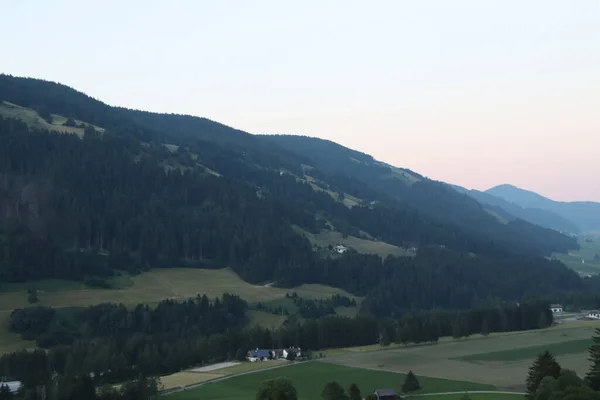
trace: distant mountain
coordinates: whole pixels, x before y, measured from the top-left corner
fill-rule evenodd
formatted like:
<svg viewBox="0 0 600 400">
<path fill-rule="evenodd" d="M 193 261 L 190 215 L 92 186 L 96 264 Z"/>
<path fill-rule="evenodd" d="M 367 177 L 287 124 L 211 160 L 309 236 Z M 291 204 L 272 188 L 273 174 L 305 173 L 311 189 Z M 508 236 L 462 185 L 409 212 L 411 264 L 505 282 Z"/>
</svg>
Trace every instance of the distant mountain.
<svg viewBox="0 0 600 400">
<path fill-rule="evenodd" d="M 539 208 L 526 208 L 489 193 L 476 190 L 471 190 L 455 185 L 450 185 L 456 190 L 472 197 L 483 205 L 488 211 L 492 212 L 509 221 L 518 218 L 531 223 L 544 227 L 564 232 L 573 233 L 579 233 L 580 229 L 575 223 L 553 212 Z"/>
<path fill-rule="evenodd" d="M 576 225 L 583 231 L 600 230 L 600 203 L 594 202 L 579 201 L 575 202 L 565 202 L 555 201 L 540 195 L 534 192 L 519 188 L 512 185 L 505 184 L 491 188 L 485 192 L 525 208 L 530 208 L 539 209 L 551 212 L 569 220 Z"/>
</svg>

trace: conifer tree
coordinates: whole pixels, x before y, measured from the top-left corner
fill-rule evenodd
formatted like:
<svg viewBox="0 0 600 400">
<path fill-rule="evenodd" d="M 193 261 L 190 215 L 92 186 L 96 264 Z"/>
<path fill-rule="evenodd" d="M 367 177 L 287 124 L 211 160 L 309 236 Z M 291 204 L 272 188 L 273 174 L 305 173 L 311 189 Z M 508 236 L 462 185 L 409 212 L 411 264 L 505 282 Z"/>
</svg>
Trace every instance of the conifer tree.
<svg viewBox="0 0 600 400">
<path fill-rule="evenodd" d="M 359 388 L 354 382 L 350 387 L 348 391 L 349 397 L 350 400 L 362 400 L 362 396 Z"/>
<path fill-rule="evenodd" d="M 529 372 L 526 381 L 526 397 L 529 399 L 534 399 L 537 390 L 543 378 L 550 376 L 555 378 L 559 376 L 561 369 L 560 365 L 556 361 L 553 355 L 550 352 L 546 351 L 539 355 L 529 369 Z"/>
<path fill-rule="evenodd" d="M 487 319 L 484 319 L 482 323 L 481 332 L 482 335 L 487 337 L 488 336 L 490 332 L 489 331 L 489 325 Z"/>
<path fill-rule="evenodd" d="M 591 363 L 590 369 L 586 375 L 586 380 L 588 384 L 592 389 L 596 390 L 600 390 L 600 328 L 595 328 L 595 334 L 592 338 L 592 344 L 589 349 L 589 358 L 588 358 Z"/>
<path fill-rule="evenodd" d="M 411 371 L 409 371 L 402 386 L 402 391 L 405 393 L 410 393 L 418 390 L 421 388 L 417 378 L 415 374 Z"/>
</svg>

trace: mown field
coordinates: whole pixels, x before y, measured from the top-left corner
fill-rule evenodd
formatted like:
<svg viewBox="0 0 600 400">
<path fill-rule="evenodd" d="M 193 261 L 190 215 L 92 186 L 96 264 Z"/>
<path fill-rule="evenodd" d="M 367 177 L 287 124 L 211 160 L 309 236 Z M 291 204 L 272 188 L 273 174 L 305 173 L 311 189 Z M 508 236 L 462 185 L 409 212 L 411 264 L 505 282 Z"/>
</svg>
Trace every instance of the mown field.
<svg viewBox="0 0 600 400">
<path fill-rule="evenodd" d="M 324 230 L 317 234 L 313 234 L 309 232 L 303 231 L 302 232 L 310 241 L 312 244 L 321 248 L 326 248 L 330 245 L 334 246 L 338 244 L 343 244 L 358 251 L 356 252 L 367 254 L 376 254 L 382 257 L 385 257 L 389 255 L 400 256 L 414 256 L 415 254 L 409 250 L 380 241 L 376 240 L 363 239 L 352 236 L 343 237 L 342 233 L 329 230 Z"/>
<path fill-rule="evenodd" d="M 522 391 L 526 375 L 533 358 L 540 352 L 545 350 L 556 351 L 558 360 L 564 367 L 575 370 L 580 376 L 584 375 L 589 367 L 586 344 L 592 336 L 595 328 L 600 327 L 600 321 L 566 323 L 556 327 L 538 331 L 499 334 L 495 334 L 485 337 L 478 335 L 468 339 L 458 340 L 444 338 L 436 345 L 409 346 L 395 345 L 382 349 L 374 346 L 352 349 L 339 349 L 326 352 L 325 362 L 380 371 L 401 372 L 413 371 L 418 375 L 454 380 L 468 381 L 492 385 L 505 390 Z"/>
<path fill-rule="evenodd" d="M 600 260 L 595 259 L 596 254 L 600 256 L 600 234 L 596 233 L 589 233 L 587 234 L 582 234 L 579 238 L 580 250 L 576 251 L 572 251 L 567 254 L 554 254 L 553 257 L 559 260 L 569 267 L 582 275 L 589 274 L 596 274 L 600 273 Z"/>
<path fill-rule="evenodd" d="M 399 391 L 405 378 L 403 374 L 348 367 L 344 366 L 319 362 L 307 362 L 286 367 L 273 369 L 254 373 L 236 376 L 221 381 L 205 384 L 197 388 L 171 394 L 167 398 L 174 400 L 208 399 L 221 400 L 245 400 L 253 398 L 261 382 L 283 376 L 290 379 L 298 391 L 299 398 L 303 400 L 312 400 L 320 398 L 321 391 L 327 382 L 336 381 L 346 388 L 355 382 L 359 387 L 364 395 L 372 393 L 379 388 L 394 388 Z M 421 393 L 430 393 L 478 390 L 494 390 L 494 386 L 468 382 L 452 381 L 434 378 L 420 377 Z"/>
<path fill-rule="evenodd" d="M 121 289 L 97 289 L 87 287 L 81 283 L 57 280 L 36 281 L 25 284 L 0 284 L 0 354 L 5 352 L 32 345 L 32 343 L 23 341 L 16 335 L 9 333 L 5 322 L 13 309 L 28 306 L 26 288 L 33 287 L 38 289 L 39 304 L 58 308 L 67 307 L 83 307 L 108 302 L 122 303 L 128 305 L 141 303 L 154 304 L 165 299 L 183 299 L 203 294 L 211 298 L 227 293 L 236 294 L 248 302 L 265 302 L 284 298 L 286 293 L 294 291 L 301 297 L 314 299 L 327 298 L 335 294 L 353 297 L 342 290 L 322 285 L 310 284 L 291 289 L 282 289 L 269 286 L 252 285 L 244 281 L 231 270 L 227 268 L 218 270 L 190 269 L 177 268 L 179 269 L 157 269 L 132 277 L 122 276 L 114 279 Z M 279 326 L 284 319 L 280 316 L 252 310 L 249 314 L 250 323 L 273 327 Z"/>
<path fill-rule="evenodd" d="M 484 353 L 478 354 L 474 354 L 458 358 L 459 360 L 468 361 L 514 361 L 532 359 L 544 351 L 549 351 L 556 356 L 571 354 L 586 353 L 592 343 L 591 337 L 585 339 L 575 340 L 536 346 Z"/>
</svg>

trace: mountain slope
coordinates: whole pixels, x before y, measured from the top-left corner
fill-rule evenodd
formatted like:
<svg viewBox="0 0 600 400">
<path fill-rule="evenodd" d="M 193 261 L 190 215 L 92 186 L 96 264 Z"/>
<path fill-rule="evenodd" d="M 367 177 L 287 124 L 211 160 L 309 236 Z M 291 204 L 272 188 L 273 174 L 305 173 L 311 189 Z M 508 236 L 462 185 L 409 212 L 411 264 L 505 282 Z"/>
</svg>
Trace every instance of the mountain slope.
<svg viewBox="0 0 600 400">
<path fill-rule="evenodd" d="M 543 246 L 544 241 L 555 243 L 564 242 L 564 236 L 554 231 L 536 226 L 525 226 L 523 221 L 514 221 L 514 217 L 505 224 L 501 223 L 481 206 L 478 201 L 465 194 L 457 192 L 444 183 L 433 181 L 409 170 L 393 167 L 375 160 L 369 156 L 326 140 L 299 136 L 279 135 L 275 136 L 264 136 L 264 138 L 308 159 L 323 172 L 323 179 L 331 180 L 340 177 L 357 181 L 386 197 L 398 201 L 434 218 L 457 226 L 473 235 L 484 235 L 494 241 L 518 248 Z M 345 190 L 352 194 L 352 187 L 345 185 Z M 577 246 L 574 240 L 569 239 L 569 246 Z"/>
<path fill-rule="evenodd" d="M 451 186 L 456 190 L 472 197 L 490 210 L 501 214 L 503 218 L 510 220 L 518 218 L 533 224 L 563 232 L 578 233 L 580 230 L 578 226 L 569 220 L 553 212 L 538 208 L 526 208 L 510 202 L 500 197 L 495 196 L 489 193 L 475 190 L 471 190 L 455 185 Z"/>
<path fill-rule="evenodd" d="M 38 129 L 22 118 L 0 118 L 0 280 L 11 281 L 58 277 L 78 280 L 109 276 L 116 270 L 138 272 L 157 267 L 231 268 L 247 282 L 291 286 L 307 283 L 321 283 L 339 287 L 358 295 L 380 296 L 392 286 L 402 295 L 402 309 L 439 307 L 463 308 L 484 297 L 518 301 L 525 295 L 581 288 L 582 280 L 561 263 L 548 261 L 540 255 L 577 247 L 571 238 L 519 221 L 501 225 L 472 199 L 411 172 L 385 165 L 339 146 L 339 163 L 326 167 L 321 159 L 279 145 L 263 137 L 253 136 L 201 118 L 157 114 L 112 107 L 58 84 L 31 79 L 0 76 L 0 99 L 28 109 L 55 125 L 53 114 L 86 124 L 82 136 Z M 350 252 L 341 256 L 316 252 L 302 232 L 318 233 L 328 228 L 367 240 L 373 238 L 398 246 L 418 248 L 416 257 L 389 257 L 384 260 L 375 255 Z M 380 172 L 396 191 L 390 191 L 380 180 L 369 185 L 370 170 Z M 346 161 L 345 152 L 353 154 L 346 163 L 357 164 L 354 176 L 335 166 Z"/>
<path fill-rule="evenodd" d="M 591 231 L 600 230 L 600 203 L 594 202 L 563 202 L 555 201 L 528 190 L 521 189 L 511 185 L 499 185 L 486 191 L 486 193 L 502 198 L 507 201 L 518 205 L 525 208 L 535 208 L 552 212 L 566 219 L 571 221 L 585 231 Z"/>
</svg>

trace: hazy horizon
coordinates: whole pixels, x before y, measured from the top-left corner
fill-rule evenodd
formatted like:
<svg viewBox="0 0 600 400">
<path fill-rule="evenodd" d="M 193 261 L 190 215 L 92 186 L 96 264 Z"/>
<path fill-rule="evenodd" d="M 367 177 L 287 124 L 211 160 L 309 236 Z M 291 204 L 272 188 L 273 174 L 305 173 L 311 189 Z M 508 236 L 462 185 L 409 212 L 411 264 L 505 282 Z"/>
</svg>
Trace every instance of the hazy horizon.
<svg viewBox="0 0 600 400">
<path fill-rule="evenodd" d="M 93 4 L 71 1 L 6 3 L 3 8 L 4 21 L 0 28 L 0 72 L 61 82 L 111 105 L 152 111 L 202 116 L 251 133 L 305 135 L 331 140 L 396 166 L 407 168 L 430 178 L 482 191 L 501 184 L 511 184 L 559 201 L 600 201 L 600 112 L 600 2 L 591 0 L 569 3 L 561 1 L 379 1 L 371 3 L 355 1 L 302 2 L 302 6 L 273 1 L 171 2 L 146 1 L 110 2 Z"/>
</svg>

